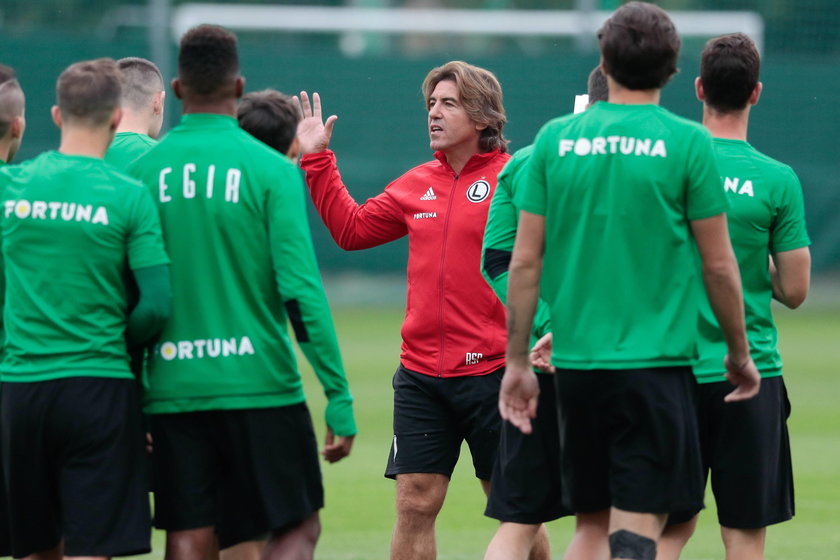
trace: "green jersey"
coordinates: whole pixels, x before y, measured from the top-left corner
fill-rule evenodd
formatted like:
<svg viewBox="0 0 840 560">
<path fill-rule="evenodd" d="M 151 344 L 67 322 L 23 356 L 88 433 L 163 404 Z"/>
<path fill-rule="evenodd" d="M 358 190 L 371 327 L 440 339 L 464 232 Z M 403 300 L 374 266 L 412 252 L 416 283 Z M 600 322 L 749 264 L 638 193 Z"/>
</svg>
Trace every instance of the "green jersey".
<svg viewBox="0 0 840 560">
<path fill-rule="evenodd" d="M 519 211 L 513 203 L 514 193 L 522 189 L 527 179 L 527 163 L 533 151 L 533 144 L 517 151 L 499 174 L 497 185 L 489 209 L 482 250 L 482 273 L 501 301 L 506 304 L 508 272 L 510 257 L 513 250 L 517 228 Z M 550 311 L 546 303 L 539 299 L 532 331 L 532 345 L 551 330 L 549 324 Z"/>
<path fill-rule="evenodd" d="M 105 155 L 105 161 L 121 169 L 126 169 L 130 163 L 142 155 L 158 142 L 145 134 L 133 132 L 120 132 L 115 134 L 114 140 Z"/>
<path fill-rule="evenodd" d="M 782 363 L 777 347 L 777 332 L 771 311 L 772 287 L 768 264 L 769 254 L 802 248 L 811 244 L 805 226 L 803 197 L 799 180 L 791 168 L 759 152 L 745 141 L 714 138 L 714 148 L 723 182 L 723 189 L 729 199 L 731 207 L 727 214 L 731 241 L 739 265 L 743 290 L 746 324 L 751 356 L 763 378 L 782 375 Z M 707 298 L 703 295 L 699 328 L 699 341 L 700 358 L 693 369 L 699 383 L 725 381 L 723 361 L 727 351 L 726 344 Z"/>
<path fill-rule="evenodd" d="M 171 317 L 149 361 L 145 397 L 146 411 L 155 414 L 205 410 L 260 408 L 292 405 L 304 401 L 301 378 L 287 330 L 287 320 L 291 320 L 298 342 L 319 377 L 328 399 L 327 423 L 339 436 L 356 433 L 350 396 L 332 322 L 316 262 L 307 220 L 302 176 L 293 162 L 241 130 L 233 117 L 211 114 L 188 114 L 160 142 L 128 168 L 150 188 L 158 206 L 166 245 L 171 257 L 173 307 Z"/>
<path fill-rule="evenodd" d="M 552 364 L 563 369 L 628 369 L 692 365 L 696 356 L 698 299 L 703 288 L 689 221 L 717 216 L 729 206 L 720 185 L 709 133 L 702 126 L 679 117 L 656 105 L 622 105 L 600 102 L 583 112 L 550 121 L 538 134 L 530 164 L 529 181 L 514 200 L 520 209 L 545 216 L 546 235 L 541 294 L 550 306 L 553 334 Z"/>
<path fill-rule="evenodd" d="M 0 375 L 3 382 L 33 382 L 80 376 L 131 378 L 125 341 L 126 307 L 125 266 L 136 269 L 168 264 L 158 218 L 151 196 L 141 184 L 99 159 L 50 151 L 22 164 L 4 168 L 0 173 L 0 191 L 3 197 L 2 244 L 6 284 L 4 317 L 6 344 Z"/>
</svg>

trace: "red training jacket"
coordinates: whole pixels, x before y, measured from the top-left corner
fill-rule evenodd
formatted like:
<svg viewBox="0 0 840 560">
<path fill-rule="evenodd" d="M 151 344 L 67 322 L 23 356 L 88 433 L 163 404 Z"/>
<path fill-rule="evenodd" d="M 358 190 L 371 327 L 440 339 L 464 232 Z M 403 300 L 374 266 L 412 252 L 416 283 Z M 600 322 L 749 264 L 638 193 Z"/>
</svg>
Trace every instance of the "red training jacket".
<svg viewBox="0 0 840 560">
<path fill-rule="evenodd" d="M 503 367 L 506 335 L 504 307 L 482 276 L 480 268 L 482 242 L 490 201 L 496 186 L 497 176 L 510 156 L 497 150 L 473 156 L 457 176 L 441 152 L 435 153 L 435 159 L 412 169 L 388 185 L 381 194 L 358 205 L 343 185 L 333 151 L 304 155 L 301 162 L 316 209 L 338 245 L 346 250 L 364 249 L 386 243 L 409 234 L 408 279 L 406 314 L 402 329 L 401 363 L 406 369 L 432 376 L 451 377 L 488 374 Z"/>
</svg>

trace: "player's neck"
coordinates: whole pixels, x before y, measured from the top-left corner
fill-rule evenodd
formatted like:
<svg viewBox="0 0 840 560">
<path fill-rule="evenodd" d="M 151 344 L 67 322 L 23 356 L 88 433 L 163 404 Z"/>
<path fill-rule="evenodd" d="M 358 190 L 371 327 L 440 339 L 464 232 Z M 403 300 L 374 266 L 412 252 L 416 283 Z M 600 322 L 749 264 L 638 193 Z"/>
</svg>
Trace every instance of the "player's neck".
<svg viewBox="0 0 840 560">
<path fill-rule="evenodd" d="M 10 159 L 9 154 L 11 146 L 11 140 L 0 140 L 0 164 L 4 163 L 8 163 Z"/>
<path fill-rule="evenodd" d="M 650 104 L 659 105 L 661 94 L 660 88 L 640 90 L 629 89 L 616 82 L 609 74 L 607 77 L 609 91 L 608 98 L 609 103 L 630 105 L 641 104 Z"/>
<path fill-rule="evenodd" d="M 182 100 L 182 110 L 183 114 L 203 113 L 206 114 L 215 114 L 236 117 L 237 98 L 230 98 L 232 99 L 207 101 L 203 100 Z"/>
<path fill-rule="evenodd" d="M 118 133 L 127 132 L 142 134 L 149 136 L 150 126 L 148 117 L 144 115 L 140 115 L 124 110 L 123 115 L 116 132 Z"/>
<path fill-rule="evenodd" d="M 78 155 L 99 158 L 103 158 L 113 138 L 113 130 L 106 128 L 101 128 L 69 127 L 65 126 L 62 128 L 60 145 L 58 149 L 59 152 L 66 155 Z"/>
<path fill-rule="evenodd" d="M 717 138 L 747 141 L 748 122 L 749 114 L 749 108 L 740 111 L 723 113 L 713 110 L 704 104 L 703 119 L 703 125 L 709 130 L 713 137 Z"/>
</svg>

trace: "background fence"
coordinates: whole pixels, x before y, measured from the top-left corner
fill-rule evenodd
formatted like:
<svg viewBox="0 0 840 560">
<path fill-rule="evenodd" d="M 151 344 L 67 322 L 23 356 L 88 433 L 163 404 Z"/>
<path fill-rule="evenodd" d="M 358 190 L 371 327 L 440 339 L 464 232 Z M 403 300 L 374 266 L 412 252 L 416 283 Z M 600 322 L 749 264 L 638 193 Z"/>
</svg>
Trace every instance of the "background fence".
<svg viewBox="0 0 840 560">
<path fill-rule="evenodd" d="M 599 62 L 593 36 L 582 42 L 579 37 L 345 33 L 240 31 L 241 65 L 249 90 L 273 87 L 290 94 L 303 90 L 321 92 L 326 112 L 339 115 L 333 141 L 342 174 L 353 195 L 361 201 L 380 192 L 388 182 L 406 170 L 430 158 L 420 83 L 429 69 L 451 59 L 464 59 L 495 71 L 503 86 L 509 122 L 506 131 L 513 151 L 528 144 L 546 119 L 571 111 L 575 94 L 584 92 L 586 75 Z M 762 80 L 766 88 L 751 118 L 750 141 L 760 150 L 794 167 L 803 184 L 815 272 L 826 274 L 840 272 L 840 152 L 837 137 L 840 126 L 840 3 L 833 0 L 674 0 L 658 4 L 673 10 L 753 10 L 764 21 Z M 177 48 L 169 29 L 149 31 L 152 12 L 147 3 L 76 0 L 4 0 L 0 7 L 0 61 L 16 67 L 27 96 L 27 133 L 17 161 L 58 146 L 58 132 L 49 119 L 56 77 L 69 63 L 86 58 L 136 56 L 153 58 L 169 69 Z M 405 264 L 405 240 L 356 255 L 337 249 L 316 214 L 309 208 L 319 258 L 325 271 L 402 272 Z M 663 91 L 662 104 L 680 115 L 700 120 L 701 106 L 692 93 L 704 36 L 685 39 L 678 76 Z M 612 9 L 619 2 L 510 0 L 441 2 L 358 0 L 353 5 L 467 8 L 575 9 Z M 170 94 L 168 122 L 177 123 L 179 106 Z M 339 5 L 323 0 L 309 5 Z M 253 4 L 286 4 L 282 2 L 249 2 Z"/>
</svg>

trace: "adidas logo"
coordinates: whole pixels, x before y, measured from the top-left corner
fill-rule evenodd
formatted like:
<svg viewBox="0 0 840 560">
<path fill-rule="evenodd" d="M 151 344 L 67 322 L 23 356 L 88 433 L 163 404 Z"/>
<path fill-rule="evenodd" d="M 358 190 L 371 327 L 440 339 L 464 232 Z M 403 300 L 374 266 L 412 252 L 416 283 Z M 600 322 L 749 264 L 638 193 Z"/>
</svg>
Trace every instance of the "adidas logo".
<svg viewBox="0 0 840 560">
<path fill-rule="evenodd" d="M 429 188 L 424 195 L 420 197 L 420 200 L 436 200 L 436 196 L 434 192 L 432 187 L 429 187 Z"/>
</svg>

